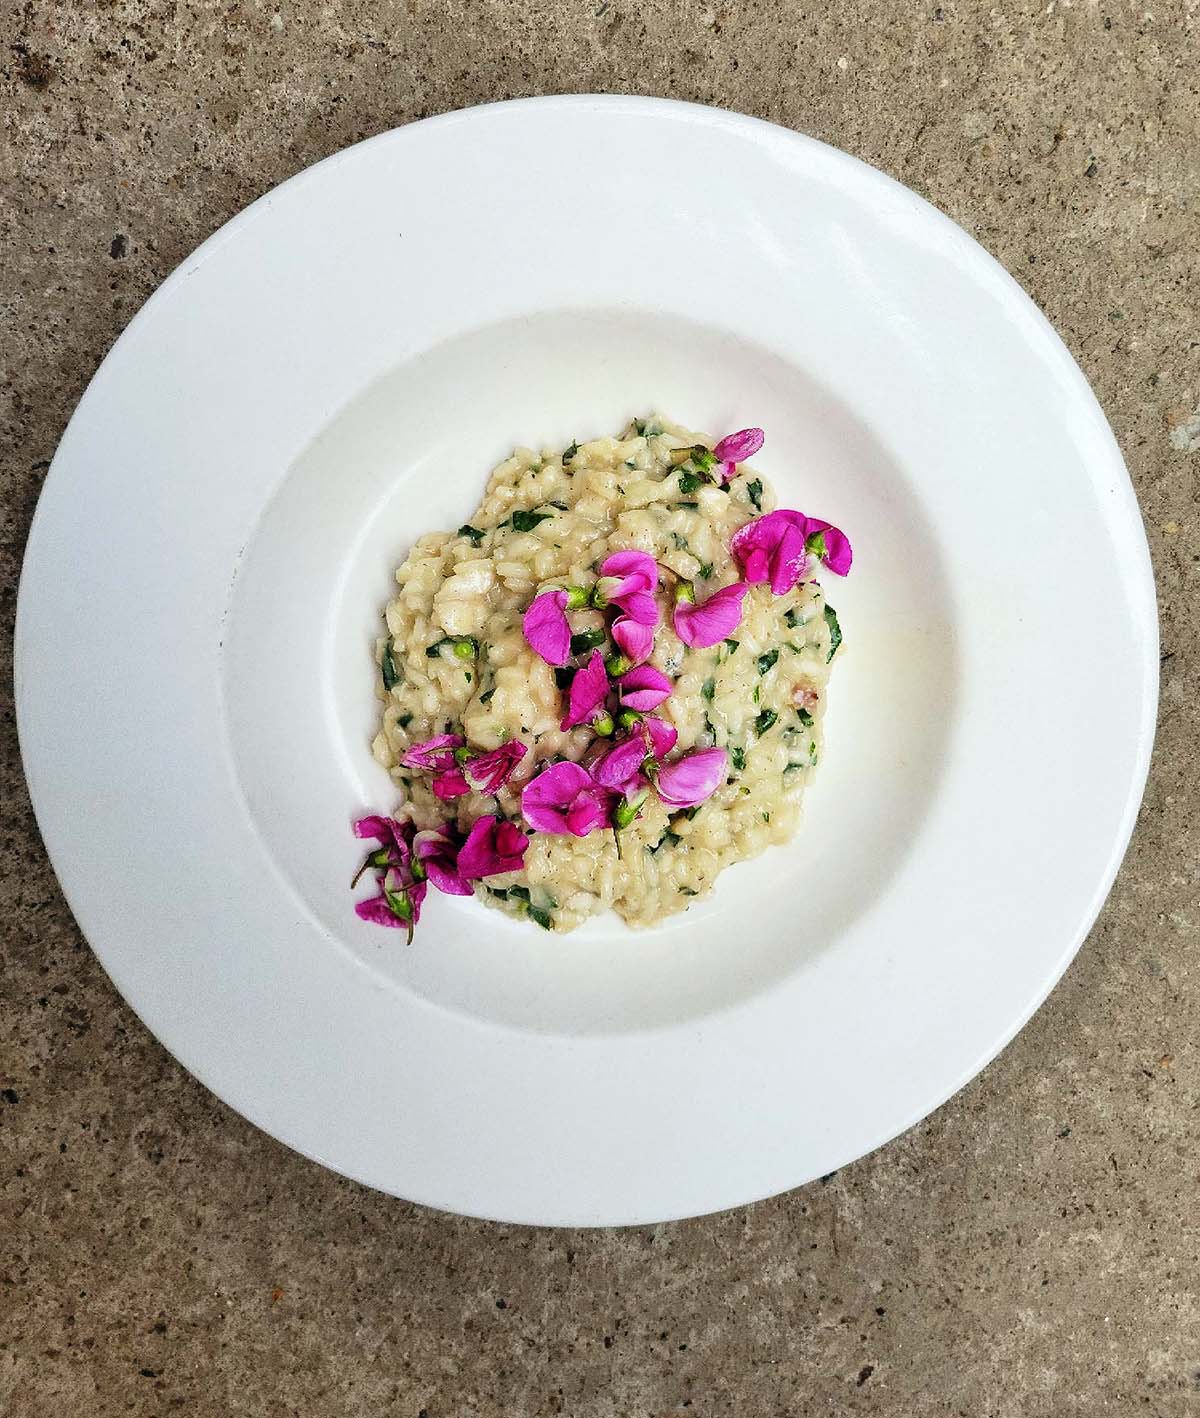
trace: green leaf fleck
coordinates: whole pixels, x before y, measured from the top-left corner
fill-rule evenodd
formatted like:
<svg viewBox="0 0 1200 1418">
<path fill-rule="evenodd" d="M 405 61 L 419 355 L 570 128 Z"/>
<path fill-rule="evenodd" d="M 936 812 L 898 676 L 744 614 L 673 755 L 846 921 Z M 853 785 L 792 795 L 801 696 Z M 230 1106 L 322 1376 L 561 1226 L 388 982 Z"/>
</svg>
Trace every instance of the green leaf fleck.
<svg viewBox="0 0 1200 1418">
<path fill-rule="evenodd" d="M 757 510 L 761 510 L 763 487 L 761 480 L 756 478 L 747 484 L 747 493 L 752 504 Z"/>
<path fill-rule="evenodd" d="M 511 522 L 515 531 L 522 532 L 530 531 L 543 521 L 550 519 L 553 514 L 544 512 L 520 511 L 514 511 L 511 517 Z"/>
<path fill-rule="evenodd" d="M 729 750 L 729 753 L 732 766 L 736 771 L 740 772 L 744 770 L 746 760 L 744 748 L 734 747 Z"/>
<path fill-rule="evenodd" d="M 758 657 L 757 665 L 759 676 L 764 675 L 774 666 L 778 659 L 780 653 L 778 649 L 774 649 Z"/>
<path fill-rule="evenodd" d="M 832 606 L 826 604 L 824 608 L 824 617 L 829 628 L 831 637 L 831 647 L 827 657 L 827 663 L 831 661 L 841 645 L 843 637 L 837 615 Z"/>
<path fill-rule="evenodd" d="M 466 537 L 470 539 L 474 546 L 478 547 L 486 535 L 485 531 L 476 528 L 469 524 L 463 524 L 458 530 L 459 537 Z"/>
<path fill-rule="evenodd" d="M 757 716 L 755 722 L 756 733 L 761 736 L 767 732 L 778 720 L 778 713 L 771 709 L 764 709 Z"/>
<path fill-rule="evenodd" d="M 401 675 L 394 658 L 392 637 L 388 637 L 381 656 L 381 671 L 384 690 L 389 691 L 401 680 Z"/>
</svg>

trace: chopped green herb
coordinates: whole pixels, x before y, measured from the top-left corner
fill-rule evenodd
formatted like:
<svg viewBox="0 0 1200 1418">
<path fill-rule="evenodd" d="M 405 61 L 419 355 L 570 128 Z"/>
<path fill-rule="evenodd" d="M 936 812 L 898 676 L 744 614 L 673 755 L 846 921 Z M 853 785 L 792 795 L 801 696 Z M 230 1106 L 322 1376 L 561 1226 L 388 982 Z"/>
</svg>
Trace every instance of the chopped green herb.
<svg viewBox="0 0 1200 1418">
<path fill-rule="evenodd" d="M 778 659 L 780 653 L 778 649 L 774 649 L 758 657 L 757 665 L 759 676 L 764 675 L 774 666 Z"/>
<path fill-rule="evenodd" d="M 464 671 L 464 677 L 469 684 L 473 678 L 472 671 Z"/>
<path fill-rule="evenodd" d="M 762 811 L 761 816 L 764 823 L 769 824 L 771 819 L 770 811 Z"/>
<path fill-rule="evenodd" d="M 729 749 L 730 760 L 733 768 L 739 772 L 743 771 L 745 767 L 745 750 L 739 747 Z"/>
<path fill-rule="evenodd" d="M 508 894 L 509 898 L 529 902 L 531 898 L 531 894 L 529 888 L 518 885 L 514 885 L 508 889 Z"/>
<path fill-rule="evenodd" d="M 817 747 L 815 741 L 809 745 L 809 761 L 810 765 L 815 766 L 818 760 Z"/>
<path fill-rule="evenodd" d="M 572 635 L 570 639 L 570 651 L 572 655 L 579 655 L 587 652 L 604 644 L 607 637 L 605 629 L 595 628 Z"/>
<path fill-rule="evenodd" d="M 413 717 L 412 713 L 405 713 L 397 717 L 397 723 L 402 729 L 406 729 L 412 721 Z"/>
<path fill-rule="evenodd" d="M 636 470 L 636 463 L 631 460 L 625 460 L 624 465 L 627 468 L 631 470 Z"/>
<path fill-rule="evenodd" d="M 542 512 L 522 511 L 515 511 L 511 517 L 511 522 L 514 529 L 519 532 L 529 532 L 541 522 L 550 518 L 554 514 Z"/>
<path fill-rule="evenodd" d="M 814 722 L 812 714 L 805 707 L 798 707 L 796 711 L 802 725 L 809 728 Z"/>
<path fill-rule="evenodd" d="M 674 548 L 686 551 L 689 549 L 687 538 L 678 532 L 672 532 L 671 534 Z"/>
<path fill-rule="evenodd" d="M 425 652 L 426 656 L 430 658 L 440 657 L 443 646 L 453 644 L 453 637 L 445 636 L 427 648 Z"/>
<path fill-rule="evenodd" d="M 527 908 L 526 914 L 541 927 L 546 930 L 552 930 L 552 918 L 549 912 L 541 908 L 531 904 Z"/>
<path fill-rule="evenodd" d="M 686 494 L 690 494 L 695 492 L 699 488 L 701 480 L 697 474 L 686 471 L 680 473 L 678 482 L 680 492 Z"/>
<path fill-rule="evenodd" d="M 480 545 L 486 534 L 485 532 L 468 524 L 463 524 L 458 530 L 458 535 L 469 538 L 476 547 Z"/>
<path fill-rule="evenodd" d="M 507 889 L 490 887 L 488 889 L 490 894 L 499 899 L 507 899 L 509 893 Z"/>
<path fill-rule="evenodd" d="M 685 886 L 678 887 L 679 893 L 691 897 L 693 897 L 699 894 L 695 889 Z"/>
<path fill-rule="evenodd" d="M 791 607 L 784 615 L 785 624 L 790 628 L 794 628 L 805 623 L 805 619 L 802 611 L 800 607 Z"/>
<path fill-rule="evenodd" d="M 569 511 L 568 504 L 558 500 L 554 500 L 547 505 L 549 505 L 563 511 Z"/>
<path fill-rule="evenodd" d="M 710 579 L 714 569 L 713 564 L 707 563 L 701 563 L 699 571 L 700 577 L 704 579 Z"/>
<path fill-rule="evenodd" d="M 680 501 L 674 504 L 677 509 L 681 509 L 694 510 L 698 508 L 698 503 L 694 501 Z"/>
<path fill-rule="evenodd" d="M 783 771 L 783 776 L 785 780 L 799 772 L 803 771 L 805 765 L 798 763 L 792 763 L 787 765 Z"/>
<path fill-rule="evenodd" d="M 761 690 L 761 686 L 755 685 L 752 696 L 754 704 L 758 704 L 760 702 Z"/>
<path fill-rule="evenodd" d="M 710 702 L 714 699 L 715 693 L 715 681 L 713 677 L 709 677 L 704 682 L 701 689 L 702 697 L 706 700 Z"/>
<path fill-rule="evenodd" d="M 663 833 L 658 842 L 652 845 L 647 844 L 647 850 L 652 854 L 656 854 L 664 845 L 675 846 L 682 840 L 680 836 L 669 828 L 663 831 Z"/>
<path fill-rule="evenodd" d="M 789 649 L 793 652 L 799 655 L 805 653 L 806 646 L 792 642 L 786 642 Z"/>
<path fill-rule="evenodd" d="M 642 421 L 635 419 L 633 425 L 638 436 L 644 436 L 645 434 L 646 424 Z"/>
<path fill-rule="evenodd" d="M 762 481 L 756 478 L 747 484 L 747 493 L 752 504 L 757 510 L 761 510 L 761 502 L 763 490 Z"/>
<path fill-rule="evenodd" d="M 561 462 L 565 465 L 571 462 L 579 451 L 579 444 L 573 439 L 572 443 L 563 453 Z"/>
<path fill-rule="evenodd" d="M 565 690 L 569 688 L 577 672 L 574 667 L 567 666 L 554 669 L 554 676 L 557 687 L 561 690 Z"/>
<path fill-rule="evenodd" d="M 771 709 L 765 709 L 758 714 L 755 721 L 755 728 L 757 735 L 762 736 L 778 721 L 778 715 L 776 711 Z"/>
<path fill-rule="evenodd" d="M 389 691 L 401 680 L 401 675 L 394 658 L 393 649 L 393 639 L 389 637 L 384 646 L 381 657 L 381 672 L 384 689 Z"/>
<path fill-rule="evenodd" d="M 479 696 L 480 703 L 489 703 L 495 692 L 495 687 L 490 688 Z"/>
<path fill-rule="evenodd" d="M 723 643 L 729 648 L 729 654 L 735 653 L 741 642 L 736 639 L 732 639 L 726 638 Z"/>
<path fill-rule="evenodd" d="M 842 634 L 837 615 L 832 606 L 826 604 L 824 608 L 824 617 L 829 628 L 831 637 L 831 647 L 827 659 L 827 663 L 832 660 L 842 642 Z"/>
<path fill-rule="evenodd" d="M 686 810 L 684 816 L 690 821 L 694 819 L 701 810 L 703 804 L 698 804 Z"/>
</svg>

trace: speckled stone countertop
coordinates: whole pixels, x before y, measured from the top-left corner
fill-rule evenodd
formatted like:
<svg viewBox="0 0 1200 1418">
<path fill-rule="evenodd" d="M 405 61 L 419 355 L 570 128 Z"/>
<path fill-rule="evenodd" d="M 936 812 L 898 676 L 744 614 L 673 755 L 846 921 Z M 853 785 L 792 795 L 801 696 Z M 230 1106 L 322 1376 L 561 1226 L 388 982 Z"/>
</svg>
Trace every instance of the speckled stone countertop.
<svg viewBox="0 0 1200 1418">
<path fill-rule="evenodd" d="M 1200 1414 L 1200 683 L 1200 220 L 1200 11 L 1184 0 L 802 6 L 783 0 L 405 0 L 102 0 L 76 5 L 14 0 L 0 12 L 0 470 L 3 474 L 2 625 L 7 651 L 22 547 L 48 459 L 97 363 L 142 302 L 188 251 L 252 199 L 312 161 L 396 124 L 477 101 L 543 92 L 636 91 L 724 105 L 801 129 L 878 165 L 947 210 L 1003 262 L 1060 329 L 1111 418 L 1138 490 L 1155 561 L 1163 621 L 1162 716 L 1151 779 L 1131 850 L 1098 926 L 1049 1003 L 985 1074 L 905 1137 L 820 1184 L 712 1219 L 609 1233 L 541 1232 L 454 1219 L 371 1193 L 287 1152 L 218 1103 L 152 1040 L 111 988 L 78 932 L 44 857 L 23 786 L 5 675 L 0 1047 L 0 1413 L 10 1418 L 174 1413 L 459 1418 L 463 1415 L 957 1415 L 1002 1418 Z"/>
</svg>

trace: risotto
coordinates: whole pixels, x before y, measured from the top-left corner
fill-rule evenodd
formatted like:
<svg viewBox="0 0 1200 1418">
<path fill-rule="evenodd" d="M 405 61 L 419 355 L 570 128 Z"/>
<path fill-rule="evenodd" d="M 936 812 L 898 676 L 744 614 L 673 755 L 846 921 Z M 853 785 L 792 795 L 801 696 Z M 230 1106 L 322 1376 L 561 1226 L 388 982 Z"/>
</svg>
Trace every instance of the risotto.
<svg viewBox="0 0 1200 1418">
<path fill-rule="evenodd" d="M 358 914 L 411 931 L 429 883 L 562 932 L 609 908 L 633 926 L 650 926 L 710 892 L 721 870 L 791 838 L 796 829 L 804 790 L 820 762 L 826 684 L 842 635 L 815 575 L 822 565 L 840 575 L 850 568 L 850 546 L 837 527 L 777 506 L 771 486 L 742 461 L 762 446 L 761 430 L 745 430 L 717 442 L 656 416 L 633 422 L 619 434 L 540 453 L 520 447 L 493 471 L 478 509 L 459 529 L 422 535 L 400 566 L 376 656 L 383 719 L 372 749 L 396 783 L 400 800 L 393 817 L 363 819 L 355 831 L 379 844 L 368 858 L 382 889 Z"/>
</svg>

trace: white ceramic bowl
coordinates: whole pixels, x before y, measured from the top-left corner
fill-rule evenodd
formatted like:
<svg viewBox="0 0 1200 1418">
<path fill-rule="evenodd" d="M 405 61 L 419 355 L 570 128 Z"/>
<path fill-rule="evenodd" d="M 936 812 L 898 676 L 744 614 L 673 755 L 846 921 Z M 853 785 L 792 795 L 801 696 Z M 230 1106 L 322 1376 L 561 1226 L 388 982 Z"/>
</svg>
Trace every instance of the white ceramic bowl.
<svg viewBox="0 0 1200 1418">
<path fill-rule="evenodd" d="M 22 751 L 42 831 L 73 911 L 120 991 L 168 1048 L 224 1100 L 295 1149 L 376 1187 L 454 1211 L 524 1222 L 598 1224 L 664 1219 L 730 1206 L 829 1172 L 906 1128 L 962 1085 L 1012 1036 L 1052 986 L 1096 916 L 1128 840 L 1148 764 L 1157 686 L 1156 614 L 1147 551 L 1128 476 L 1100 408 L 1052 328 L 1002 269 L 955 225 L 880 173 L 811 139 L 725 112 L 654 100 L 578 97 L 501 104 L 418 123 L 341 153 L 273 191 L 214 236 L 150 300 L 103 364 L 63 438 L 38 509 L 22 579 L 16 664 Z M 857 557 L 846 583 L 827 578 L 848 642 L 833 675 L 825 757 L 796 841 L 724 874 L 712 898 L 647 934 L 607 918 L 559 940 L 461 899 L 432 898 L 412 948 L 351 914 L 352 816 L 395 800 L 368 747 L 376 720 L 371 649 L 393 570 L 418 532 L 458 524 L 474 507 L 489 468 L 516 443 L 551 444 L 610 431 L 651 406 L 714 433 L 754 423 L 768 431 L 759 464 L 784 501 L 847 529 Z"/>
</svg>

